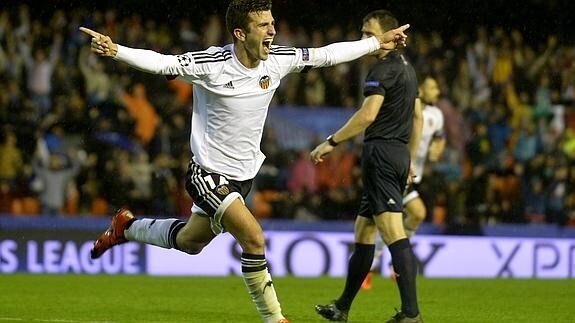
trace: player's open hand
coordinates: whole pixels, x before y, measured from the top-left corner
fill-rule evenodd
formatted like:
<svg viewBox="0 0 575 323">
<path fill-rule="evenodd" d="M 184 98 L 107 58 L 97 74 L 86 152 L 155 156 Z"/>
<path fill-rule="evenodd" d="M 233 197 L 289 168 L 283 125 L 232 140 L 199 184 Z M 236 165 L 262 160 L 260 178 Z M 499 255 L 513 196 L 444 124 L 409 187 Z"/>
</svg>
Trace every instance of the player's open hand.
<svg viewBox="0 0 575 323">
<path fill-rule="evenodd" d="M 91 51 L 101 56 L 115 57 L 117 53 L 117 48 L 118 50 L 117 44 L 113 43 L 110 37 L 99 33 L 90 29 L 84 27 L 80 27 L 79 30 L 91 36 L 92 37 L 91 42 Z"/>
<path fill-rule="evenodd" d="M 317 146 L 310 154 L 310 160 L 315 164 L 319 164 L 317 163 L 323 162 L 323 157 L 329 153 L 335 148 L 332 146 L 326 141 Z"/>
<path fill-rule="evenodd" d="M 388 31 L 381 35 L 377 37 L 380 42 L 381 49 L 391 50 L 405 47 L 407 43 L 407 36 L 405 32 L 410 26 L 409 24 L 405 24 L 395 29 Z"/>
</svg>

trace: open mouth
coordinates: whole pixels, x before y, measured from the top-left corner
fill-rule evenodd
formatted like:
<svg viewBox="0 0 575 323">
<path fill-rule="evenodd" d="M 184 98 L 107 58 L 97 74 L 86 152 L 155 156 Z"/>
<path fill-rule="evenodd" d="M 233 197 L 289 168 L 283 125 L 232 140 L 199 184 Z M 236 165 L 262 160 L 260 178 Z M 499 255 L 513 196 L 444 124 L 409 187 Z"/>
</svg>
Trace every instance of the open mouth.
<svg viewBox="0 0 575 323">
<path fill-rule="evenodd" d="M 262 44 L 263 44 L 264 50 L 265 48 L 266 53 L 269 53 L 271 49 L 271 47 L 272 39 L 266 39 L 268 40 L 264 40 Z"/>
</svg>

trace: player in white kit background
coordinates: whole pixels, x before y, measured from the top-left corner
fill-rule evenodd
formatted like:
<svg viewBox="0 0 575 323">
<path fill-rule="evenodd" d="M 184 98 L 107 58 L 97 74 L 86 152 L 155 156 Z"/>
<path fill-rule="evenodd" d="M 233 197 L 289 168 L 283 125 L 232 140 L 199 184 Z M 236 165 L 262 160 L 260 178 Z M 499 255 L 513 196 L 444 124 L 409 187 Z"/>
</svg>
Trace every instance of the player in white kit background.
<svg viewBox="0 0 575 323">
<path fill-rule="evenodd" d="M 107 36 L 83 27 L 80 29 L 92 37 L 91 48 L 94 53 L 120 61 L 145 72 L 162 75 L 193 83 L 193 113 L 191 123 L 190 147 L 193 155 L 187 175 L 186 188 L 194 201 L 191 215 L 187 223 L 176 219 L 136 219 L 128 209 L 120 209 L 113 218 L 110 226 L 95 242 L 91 256 L 96 259 L 112 246 L 129 241 L 137 241 L 166 248 L 173 248 L 193 255 L 197 254 L 219 234 L 225 232 L 232 234 L 242 249 L 241 263 L 244 282 L 264 322 L 286 323 L 272 283 L 265 256 L 265 243 L 262 228 L 244 204 L 244 199 L 251 187 L 252 181 L 266 157 L 259 149 L 268 108 L 281 79 L 289 73 L 304 72 L 311 68 L 333 65 L 353 60 L 382 48 L 391 50 L 406 45 L 405 25 L 379 36 L 357 41 L 336 43 L 320 48 L 297 48 L 272 45 L 276 33 L 270 0 L 232 0 L 226 12 L 226 24 L 234 42 L 222 47 L 214 46 L 202 51 L 190 52 L 179 55 L 165 55 L 149 50 L 129 48 L 115 43 Z"/>
<path fill-rule="evenodd" d="M 440 90 L 437 82 L 432 76 L 426 76 L 420 81 L 419 92 L 419 96 L 423 106 L 422 112 L 423 116 L 423 124 L 421 137 L 414 163 L 415 172 L 416 176 L 413 183 L 407 190 L 403 200 L 405 207 L 405 217 L 404 226 L 407 236 L 411 237 L 425 219 L 426 211 L 426 207 L 421 199 L 417 190 L 423 176 L 426 161 L 434 162 L 438 161 L 442 154 L 445 147 L 444 122 L 443 112 L 436 106 L 440 94 Z"/>
<path fill-rule="evenodd" d="M 404 208 L 404 229 L 408 238 L 413 236 L 426 217 L 427 209 L 418 191 L 418 187 L 422 180 L 425 166 L 427 160 L 434 162 L 439 160 L 444 150 L 446 142 L 444 132 L 444 117 L 442 112 L 436 105 L 440 95 L 440 90 L 437 81 L 431 76 L 423 76 L 419 81 L 419 97 L 422 103 L 422 107 L 423 122 L 421 136 L 417 151 L 416 158 L 412 163 L 415 171 L 415 177 L 412 184 L 406 190 L 403 198 Z M 362 289 L 370 289 L 372 272 L 380 265 L 381 258 L 385 245 L 379 238 L 376 243 L 376 248 L 371 271 L 362 285 Z"/>
</svg>

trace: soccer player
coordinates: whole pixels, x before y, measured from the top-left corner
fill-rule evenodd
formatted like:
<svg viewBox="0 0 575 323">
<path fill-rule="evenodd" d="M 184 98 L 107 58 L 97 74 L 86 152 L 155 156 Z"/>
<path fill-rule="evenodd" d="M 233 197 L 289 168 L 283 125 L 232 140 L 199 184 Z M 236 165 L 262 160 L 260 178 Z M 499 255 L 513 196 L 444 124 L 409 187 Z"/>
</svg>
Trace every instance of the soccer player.
<svg viewBox="0 0 575 323">
<path fill-rule="evenodd" d="M 444 123 L 444 117 L 442 112 L 436 105 L 440 94 L 440 90 L 437 81 L 430 75 L 420 78 L 419 93 L 419 97 L 423 105 L 422 111 L 423 121 L 421 136 L 413 165 L 414 165 L 415 177 L 412 184 L 406 190 L 403 198 L 404 212 L 404 229 L 408 238 L 411 238 L 424 220 L 427 212 L 426 207 L 417 190 L 423 177 L 424 167 L 428 158 L 432 163 L 438 161 L 442 154 L 445 148 Z M 370 289 L 372 273 L 379 265 L 384 248 L 384 244 L 382 240 L 378 238 L 375 245 L 376 246 L 373 263 L 369 272 L 361 287 L 363 289 Z M 391 277 L 395 279 L 393 272 Z"/>
<path fill-rule="evenodd" d="M 243 278 L 258 311 L 265 322 L 282 323 L 288 322 L 283 315 L 272 282 L 265 256 L 264 234 L 260 225 L 244 204 L 244 200 L 265 157 L 260 150 L 260 143 L 269 104 L 282 78 L 289 73 L 306 71 L 312 68 L 332 65 L 353 60 L 382 48 L 391 49 L 405 45 L 407 25 L 377 36 L 358 41 L 337 43 L 319 48 L 297 48 L 272 45 L 276 33 L 270 0 L 232 0 L 227 8 L 226 19 L 227 28 L 233 38 L 233 43 L 221 47 L 213 46 L 203 51 L 191 52 L 180 55 L 164 55 L 153 51 L 126 47 L 115 43 L 107 36 L 83 27 L 80 29 L 91 36 L 91 50 L 101 56 L 111 57 L 145 72 L 173 77 L 193 84 L 194 95 L 190 142 L 192 155 L 186 180 L 186 189 L 195 202 L 188 223 L 175 219 L 136 219 L 128 209 L 121 209 L 113 217 L 110 226 L 94 243 L 91 256 L 96 259 L 113 246 L 130 240 L 179 250 L 192 255 L 197 254 L 219 234 L 229 232 L 242 248 L 241 262 Z"/>
<path fill-rule="evenodd" d="M 416 99 L 418 83 L 414 69 L 400 52 L 381 49 L 373 54 L 377 59 L 377 63 L 370 69 L 364 84 L 364 100 L 361 107 L 345 124 L 311 152 L 310 157 L 315 163 L 322 162 L 325 155 L 331 152 L 338 144 L 365 131 L 361 165 L 364 189 L 358 214 L 355 223 L 355 249 L 349 260 L 345 287 L 340 297 L 332 303 L 325 305 L 316 305 L 315 309 L 321 316 L 332 321 L 347 321 L 349 310 L 362 282 L 368 273 L 373 259 L 375 237 L 378 231 L 390 251 L 393 265 L 398 276 L 397 280 L 401 299 L 401 310 L 387 322 L 413 323 L 422 321 L 417 302 L 416 287 L 417 266 L 410 242 L 403 229 L 403 192 L 411 174 L 410 160 L 414 157 L 421 133 L 421 103 Z M 367 14 L 363 20 L 362 32 L 364 38 L 382 34 L 397 27 L 398 23 L 396 19 L 388 10 L 378 10 Z"/>
</svg>

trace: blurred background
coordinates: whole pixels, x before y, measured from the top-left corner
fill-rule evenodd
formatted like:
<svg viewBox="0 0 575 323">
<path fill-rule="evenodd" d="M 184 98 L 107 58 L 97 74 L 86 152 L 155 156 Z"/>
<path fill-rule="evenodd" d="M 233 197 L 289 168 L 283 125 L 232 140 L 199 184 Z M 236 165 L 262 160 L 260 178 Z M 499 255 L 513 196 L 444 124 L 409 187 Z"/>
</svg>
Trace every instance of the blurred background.
<svg viewBox="0 0 575 323">
<path fill-rule="evenodd" d="M 226 1 L 156 1 L 147 5 L 139 1 L 52 1 L 40 3 L 8 0 L 0 4 L 0 218 L 54 219 L 108 217 L 119 207 L 128 206 L 138 215 L 188 218 L 191 202 L 184 189 L 185 173 L 189 159 L 191 85 L 140 72 L 89 53 L 89 38 L 77 30 L 82 25 L 111 36 L 116 43 L 175 54 L 229 43 L 224 20 Z M 332 42 L 359 39 L 362 16 L 373 9 L 390 9 L 402 23 L 410 23 L 409 44 L 405 53 L 420 74 L 434 75 L 442 92 L 438 106 L 444 114 L 447 149 L 438 163 L 428 163 L 420 191 L 429 209 L 423 233 L 483 235 L 487 229 L 512 224 L 515 231 L 519 228 L 564 232 L 575 225 L 575 60 L 573 5 L 568 1 L 443 1 L 431 4 L 419 1 L 275 1 L 273 10 L 277 25 L 276 44 L 315 48 Z M 308 151 L 346 120 L 362 102 L 362 82 L 371 61 L 364 59 L 285 78 L 271 105 L 262 148 L 267 157 L 247 202 L 255 216 L 263 220 L 287 220 L 312 224 L 321 221 L 338 221 L 350 226 L 357 209 L 362 188 L 359 165 L 361 138 L 339 146 L 326 162 L 314 167 L 307 159 Z"/>
</svg>

